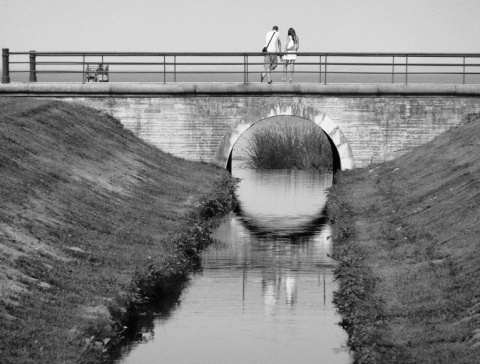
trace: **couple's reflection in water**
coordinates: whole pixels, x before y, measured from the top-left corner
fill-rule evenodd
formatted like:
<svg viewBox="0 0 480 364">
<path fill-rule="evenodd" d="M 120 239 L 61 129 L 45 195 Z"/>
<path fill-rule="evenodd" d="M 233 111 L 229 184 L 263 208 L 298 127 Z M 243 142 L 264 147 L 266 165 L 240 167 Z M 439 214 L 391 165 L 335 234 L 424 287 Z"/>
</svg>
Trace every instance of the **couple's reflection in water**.
<svg viewBox="0 0 480 364">
<path fill-rule="evenodd" d="M 261 282 L 262 288 L 262 293 L 264 298 L 265 310 L 267 314 L 272 314 L 276 305 L 280 304 L 281 297 L 283 291 L 285 294 L 285 304 L 288 306 L 294 306 L 297 298 L 297 292 L 296 277 L 294 273 L 278 271 L 272 272 L 265 272 Z"/>
<path fill-rule="evenodd" d="M 296 304 L 298 292 L 297 281 L 299 272 L 303 273 L 306 267 L 310 270 L 319 270 L 318 261 L 309 267 L 304 266 L 306 262 L 312 261 L 312 256 L 321 251 L 327 256 L 330 249 L 329 242 L 330 227 L 328 223 L 327 211 L 325 207 L 315 215 L 306 216 L 294 222 L 285 222 L 280 219 L 274 219 L 267 222 L 258 220 L 243 211 L 240 202 L 235 209 L 233 218 L 239 221 L 244 228 L 248 231 L 250 236 L 255 237 L 255 243 L 250 248 L 263 259 L 257 259 L 257 268 L 261 265 L 261 291 L 266 313 L 270 315 L 275 314 L 275 307 L 283 304 L 292 307 Z M 245 276 L 247 273 L 247 260 L 243 265 Z M 324 261 L 325 268 L 333 266 Z M 245 283 L 248 279 L 244 278 L 243 292 L 245 292 Z M 264 264 L 259 264 L 262 260 Z"/>
</svg>

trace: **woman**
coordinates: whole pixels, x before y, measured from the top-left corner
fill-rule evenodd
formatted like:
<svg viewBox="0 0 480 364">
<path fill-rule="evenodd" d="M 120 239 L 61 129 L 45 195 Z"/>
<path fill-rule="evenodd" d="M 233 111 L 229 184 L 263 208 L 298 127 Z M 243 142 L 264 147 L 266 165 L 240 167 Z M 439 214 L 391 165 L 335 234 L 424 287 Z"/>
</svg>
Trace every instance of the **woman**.
<svg viewBox="0 0 480 364">
<path fill-rule="evenodd" d="M 299 47 L 299 39 L 295 32 L 293 28 L 288 29 L 288 37 L 285 46 L 286 53 L 283 57 L 284 63 L 284 68 L 285 78 L 281 80 L 285 81 L 283 82 L 287 81 L 289 68 L 290 68 L 290 77 L 289 82 L 292 82 L 294 70 L 294 65 L 296 58 L 296 53 Z"/>
</svg>

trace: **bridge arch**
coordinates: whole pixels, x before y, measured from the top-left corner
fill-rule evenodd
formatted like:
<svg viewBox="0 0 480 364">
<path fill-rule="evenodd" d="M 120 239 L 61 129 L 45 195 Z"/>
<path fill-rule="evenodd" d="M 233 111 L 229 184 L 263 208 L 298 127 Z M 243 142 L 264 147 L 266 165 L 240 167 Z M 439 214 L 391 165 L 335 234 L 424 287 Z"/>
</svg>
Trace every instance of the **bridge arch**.
<svg viewBox="0 0 480 364">
<path fill-rule="evenodd" d="M 292 116 L 304 119 L 309 120 L 319 126 L 326 134 L 330 142 L 334 159 L 334 168 L 344 170 L 354 168 L 354 160 L 352 151 L 347 139 L 336 123 L 324 113 L 315 108 L 299 103 L 291 103 L 273 102 L 254 109 L 250 111 L 240 120 L 234 124 L 224 136 L 217 150 L 214 163 L 223 168 L 229 169 L 229 164 L 232 151 L 235 144 L 244 132 L 258 122 L 262 120 L 276 116 Z"/>
</svg>

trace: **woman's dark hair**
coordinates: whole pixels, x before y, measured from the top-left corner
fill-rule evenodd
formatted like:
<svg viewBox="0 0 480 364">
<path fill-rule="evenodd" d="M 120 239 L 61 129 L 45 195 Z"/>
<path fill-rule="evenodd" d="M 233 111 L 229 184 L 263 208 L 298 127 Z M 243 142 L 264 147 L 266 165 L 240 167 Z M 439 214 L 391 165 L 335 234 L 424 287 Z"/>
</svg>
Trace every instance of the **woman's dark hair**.
<svg viewBox="0 0 480 364">
<path fill-rule="evenodd" d="M 288 33 L 289 36 L 292 36 L 292 38 L 295 44 L 296 43 L 298 42 L 298 37 L 297 37 L 294 29 L 293 28 L 289 28 Z"/>
</svg>

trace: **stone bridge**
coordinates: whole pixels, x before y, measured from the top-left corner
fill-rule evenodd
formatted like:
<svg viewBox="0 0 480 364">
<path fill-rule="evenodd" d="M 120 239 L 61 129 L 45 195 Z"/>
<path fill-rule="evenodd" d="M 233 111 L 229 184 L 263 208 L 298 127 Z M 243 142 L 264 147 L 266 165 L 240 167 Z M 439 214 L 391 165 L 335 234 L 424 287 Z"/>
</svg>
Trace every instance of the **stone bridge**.
<svg viewBox="0 0 480 364">
<path fill-rule="evenodd" d="M 335 166 L 341 169 L 350 169 L 392 159 L 429 141 L 439 134 L 460 123 L 466 115 L 480 112 L 480 85 L 380 84 L 337 84 L 333 85 L 313 84 L 235 84 L 189 83 L 162 84 L 118 83 L 91 84 L 13 83 L 0 85 L 0 97 L 21 96 L 58 99 L 83 104 L 106 112 L 119 119 L 125 127 L 144 140 L 169 153 L 187 159 L 214 163 L 228 169 L 233 147 L 242 134 L 253 125 L 274 116 L 292 116 L 308 120 L 320 127 L 328 137 L 333 149 Z"/>
</svg>

